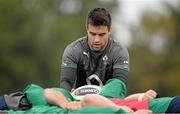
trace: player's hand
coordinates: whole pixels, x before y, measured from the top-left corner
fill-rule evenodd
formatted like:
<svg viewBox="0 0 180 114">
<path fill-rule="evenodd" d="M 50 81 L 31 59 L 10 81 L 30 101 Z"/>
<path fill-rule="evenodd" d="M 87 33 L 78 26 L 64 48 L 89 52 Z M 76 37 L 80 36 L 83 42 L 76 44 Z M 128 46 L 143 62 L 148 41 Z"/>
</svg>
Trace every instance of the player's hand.
<svg viewBox="0 0 180 114">
<path fill-rule="evenodd" d="M 156 98 L 157 94 L 155 91 L 150 89 L 151 90 L 149 90 L 145 92 L 143 97 L 142 100 L 151 100 L 155 98 Z"/>
</svg>

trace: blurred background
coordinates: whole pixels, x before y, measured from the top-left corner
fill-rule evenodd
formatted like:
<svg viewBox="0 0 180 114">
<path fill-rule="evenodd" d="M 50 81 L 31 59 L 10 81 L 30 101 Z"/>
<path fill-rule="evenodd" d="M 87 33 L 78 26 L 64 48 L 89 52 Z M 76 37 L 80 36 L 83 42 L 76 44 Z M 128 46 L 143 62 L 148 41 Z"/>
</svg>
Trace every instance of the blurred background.
<svg viewBox="0 0 180 114">
<path fill-rule="evenodd" d="M 8 1 L 4 0 L 0 0 L 0 94 L 8 93 L 24 89 L 27 84 L 34 83 L 44 87 L 59 86 L 61 58 L 63 51 L 67 44 L 80 37 L 86 35 L 85 24 L 86 15 L 89 10 L 95 7 L 105 7 L 110 10 L 113 20 L 113 28 L 112 37 L 124 46 L 128 48 L 130 56 L 130 67 L 128 87 L 128 94 L 136 92 L 142 92 L 147 90 L 150 88 L 156 90 L 162 96 L 171 96 L 180 95 L 180 54 L 178 50 L 180 50 L 180 1 L 178 0 L 14 0 Z"/>
</svg>

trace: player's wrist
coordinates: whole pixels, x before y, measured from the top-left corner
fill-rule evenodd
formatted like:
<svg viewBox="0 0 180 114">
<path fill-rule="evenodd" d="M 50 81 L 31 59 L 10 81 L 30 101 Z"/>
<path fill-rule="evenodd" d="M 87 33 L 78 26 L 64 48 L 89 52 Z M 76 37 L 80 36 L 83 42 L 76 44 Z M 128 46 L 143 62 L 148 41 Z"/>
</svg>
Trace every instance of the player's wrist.
<svg viewBox="0 0 180 114">
<path fill-rule="evenodd" d="M 138 97 L 138 101 L 142 101 L 144 97 L 145 93 L 141 93 Z"/>
</svg>

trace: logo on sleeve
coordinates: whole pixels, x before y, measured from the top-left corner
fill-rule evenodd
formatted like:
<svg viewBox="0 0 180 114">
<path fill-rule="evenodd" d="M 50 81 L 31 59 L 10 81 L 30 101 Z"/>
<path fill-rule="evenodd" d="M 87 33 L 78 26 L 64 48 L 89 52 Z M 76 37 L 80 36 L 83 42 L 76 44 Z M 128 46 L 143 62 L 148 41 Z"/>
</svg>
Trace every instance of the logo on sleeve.
<svg viewBox="0 0 180 114">
<path fill-rule="evenodd" d="M 67 66 L 71 63 L 66 60 L 65 60 L 63 61 L 62 62 L 62 66 Z"/>
<path fill-rule="evenodd" d="M 128 66 L 129 66 L 129 62 L 127 61 L 123 61 L 123 67 L 129 69 Z"/>
<path fill-rule="evenodd" d="M 129 64 L 129 62 L 127 61 L 123 61 L 124 64 Z"/>
<path fill-rule="evenodd" d="M 63 62 L 62 63 L 63 66 L 67 66 L 67 63 Z"/>
</svg>

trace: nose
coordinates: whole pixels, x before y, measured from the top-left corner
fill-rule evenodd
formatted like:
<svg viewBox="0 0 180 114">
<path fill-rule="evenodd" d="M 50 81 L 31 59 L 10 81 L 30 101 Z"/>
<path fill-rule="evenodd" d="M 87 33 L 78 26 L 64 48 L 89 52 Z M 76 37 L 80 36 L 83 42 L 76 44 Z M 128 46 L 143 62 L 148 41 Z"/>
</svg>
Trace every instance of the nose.
<svg viewBox="0 0 180 114">
<path fill-rule="evenodd" d="M 99 42 L 100 40 L 100 38 L 97 34 L 94 39 L 94 42 Z"/>
</svg>

